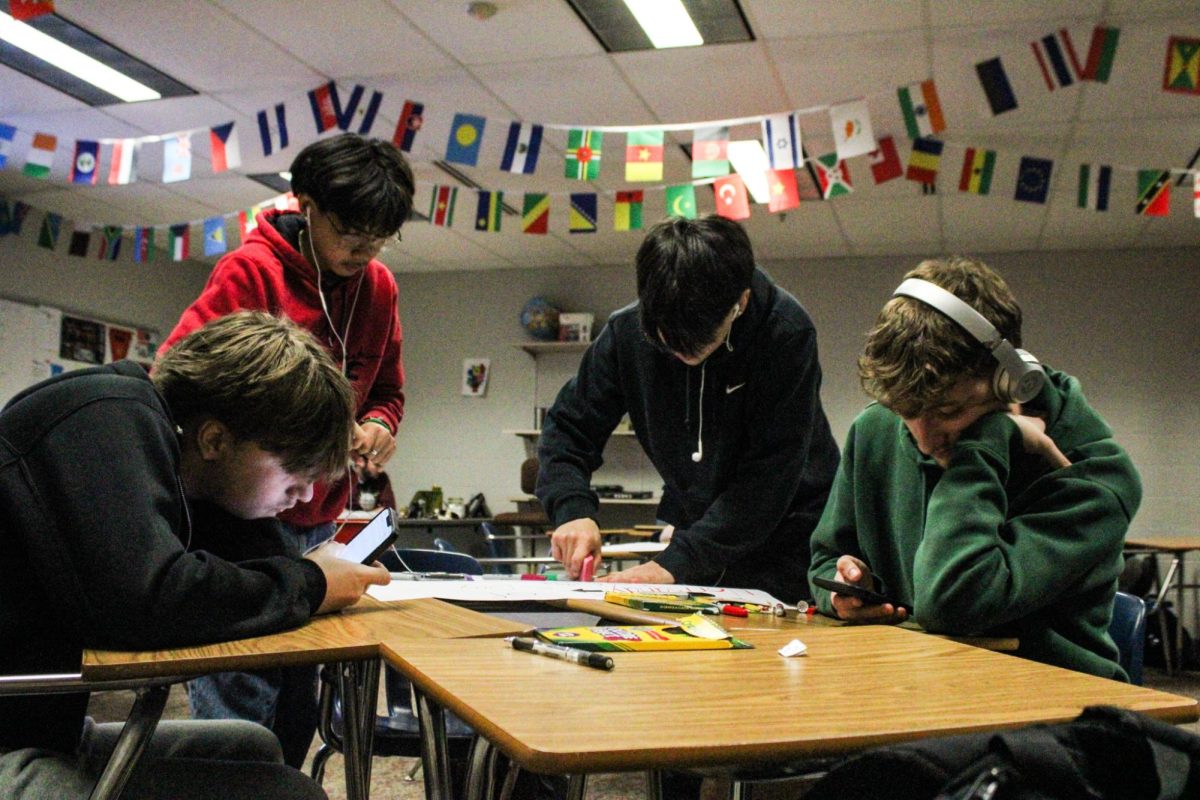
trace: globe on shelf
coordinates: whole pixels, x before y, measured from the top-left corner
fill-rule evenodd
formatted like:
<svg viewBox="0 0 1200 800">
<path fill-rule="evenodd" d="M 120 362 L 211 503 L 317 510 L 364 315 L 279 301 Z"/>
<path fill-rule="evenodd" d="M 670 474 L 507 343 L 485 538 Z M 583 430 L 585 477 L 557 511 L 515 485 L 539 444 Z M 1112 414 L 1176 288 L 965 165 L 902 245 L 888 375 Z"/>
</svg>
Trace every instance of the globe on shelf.
<svg viewBox="0 0 1200 800">
<path fill-rule="evenodd" d="M 536 339 L 543 341 L 556 341 L 559 324 L 559 310 L 543 297 L 534 297 L 527 302 L 520 313 L 520 322 L 529 334 Z"/>
</svg>

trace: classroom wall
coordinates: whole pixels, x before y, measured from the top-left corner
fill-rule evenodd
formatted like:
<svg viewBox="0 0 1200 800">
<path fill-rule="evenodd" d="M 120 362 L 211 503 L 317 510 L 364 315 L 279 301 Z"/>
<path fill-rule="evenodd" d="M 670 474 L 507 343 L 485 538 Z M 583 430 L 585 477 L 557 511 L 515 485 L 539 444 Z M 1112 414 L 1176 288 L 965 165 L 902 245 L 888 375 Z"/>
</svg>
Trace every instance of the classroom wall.
<svg viewBox="0 0 1200 800">
<path fill-rule="evenodd" d="M 1025 310 L 1025 345 L 1046 363 L 1075 374 L 1135 459 L 1145 482 L 1145 499 L 1132 531 L 1141 535 L 1200 534 L 1200 406 L 1194 397 L 1200 342 L 1195 321 L 1200 302 L 1200 251 L 1168 249 L 1144 251 L 1009 253 L 984 257 L 1005 275 Z M 538 360 L 536 400 L 534 359 L 513 345 L 527 338 L 517 318 L 526 299 L 543 294 L 567 311 L 594 311 L 598 322 L 635 297 L 632 267 L 398 274 L 408 387 L 408 412 L 399 434 L 399 449 L 388 470 L 402 502 L 418 489 L 440 484 L 447 496 L 467 496 L 482 490 L 494 511 L 511 509 L 510 498 L 519 494 L 518 469 L 528 441 L 503 431 L 531 428 L 535 405 L 550 405 L 559 386 L 572 375 L 578 355 L 549 355 Z M 36 247 L 29 230 L 21 236 L 0 237 L 0 296 L 120 322 L 158 328 L 164 335 L 202 287 L 212 265 L 199 262 L 172 263 L 160 256 L 149 264 L 70 257 Z M 915 259 L 906 257 L 777 262 L 765 265 L 782 285 L 798 296 L 816 322 L 824 376 L 823 400 L 838 442 L 866 400 L 857 383 L 853 362 L 877 310 Z M 660 488 L 632 437 L 610 442 L 601 479 L 635 489 Z M 491 376 L 485 398 L 469 398 L 460 394 L 463 358 L 490 358 Z"/>
</svg>

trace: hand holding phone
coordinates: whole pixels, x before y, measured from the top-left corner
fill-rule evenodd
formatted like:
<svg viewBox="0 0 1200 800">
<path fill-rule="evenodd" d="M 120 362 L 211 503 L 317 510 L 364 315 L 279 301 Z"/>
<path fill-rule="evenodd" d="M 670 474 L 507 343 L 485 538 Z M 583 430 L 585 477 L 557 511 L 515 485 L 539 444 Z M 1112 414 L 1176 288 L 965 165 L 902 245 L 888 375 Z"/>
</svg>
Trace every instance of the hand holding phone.
<svg viewBox="0 0 1200 800">
<path fill-rule="evenodd" d="M 342 559 L 368 565 L 374 563 L 385 550 L 392 545 L 398 536 L 394 526 L 391 508 L 384 508 L 345 543 L 345 547 L 337 556 Z"/>
<path fill-rule="evenodd" d="M 814 585 L 842 595 L 858 598 L 871 605 L 880 605 L 893 602 L 888 598 L 880 593 L 858 585 L 821 577 L 814 577 L 810 579 Z"/>
</svg>

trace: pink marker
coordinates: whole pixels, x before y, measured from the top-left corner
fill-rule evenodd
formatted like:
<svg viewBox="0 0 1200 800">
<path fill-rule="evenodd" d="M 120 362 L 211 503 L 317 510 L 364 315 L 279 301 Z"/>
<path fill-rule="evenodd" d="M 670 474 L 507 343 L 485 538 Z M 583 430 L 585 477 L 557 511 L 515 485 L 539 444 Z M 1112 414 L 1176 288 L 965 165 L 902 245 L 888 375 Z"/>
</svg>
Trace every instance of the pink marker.
<svg viewBox="0 0 1200 800">
<path fill-rule="evenodd" d="M 592 582 L 594 575 L 595 560 L 593 555 L 588 555 L 583 561 L 579 578 L 583 582 Z"/>
</svg>

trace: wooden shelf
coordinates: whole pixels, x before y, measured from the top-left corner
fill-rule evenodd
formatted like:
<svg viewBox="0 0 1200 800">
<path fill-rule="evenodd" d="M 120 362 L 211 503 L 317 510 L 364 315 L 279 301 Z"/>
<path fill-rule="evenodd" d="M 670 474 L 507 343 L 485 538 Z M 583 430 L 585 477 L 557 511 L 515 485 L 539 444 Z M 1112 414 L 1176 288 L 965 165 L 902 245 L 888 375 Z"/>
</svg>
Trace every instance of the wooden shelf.
<svg viewBox="0 0 1200 800">
<path fill-rule="evenodd" d="M 656 506 L 659 502 L 661 498 L 655 497 L 638 499 L 599 498 L 600 505 L 627 505 Z M 515 503 L 526 503 L 537 499 L 531 496 L 523 496 L 521 497 L 510 497 L 509 501 Z"/>
<path fill-rule="evenodd" d="M 527 341 L 513 345 L 521 349 L 530 355 L 536 357 L 540 355 L 559 353 L 563 354 L 584 352 L 591 342 L 569 342 L 547 341 Z"/>
</svg>

